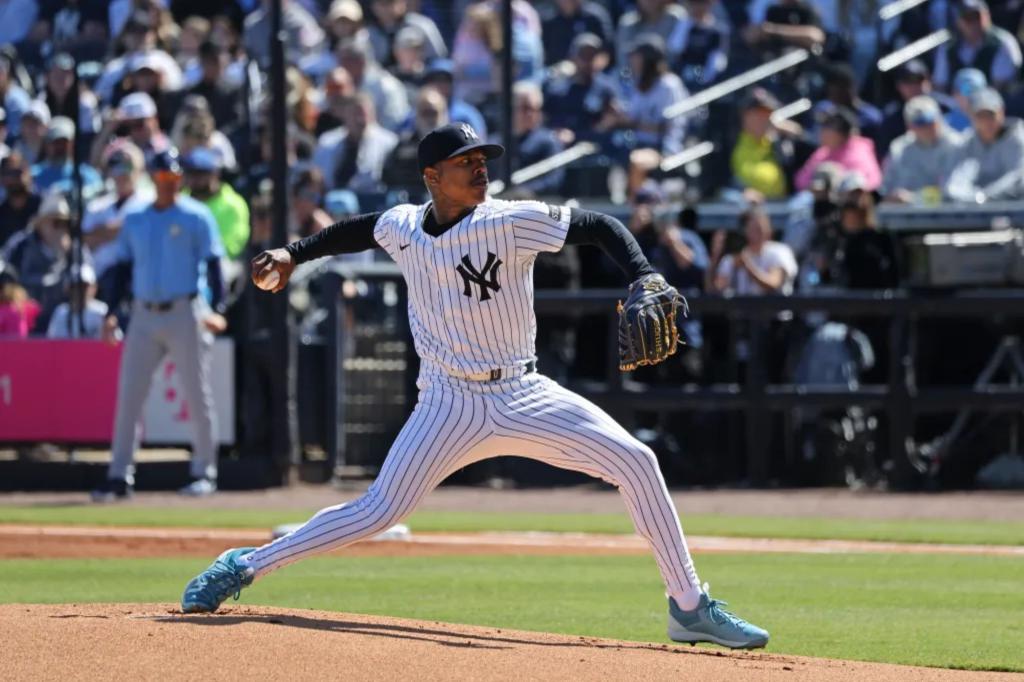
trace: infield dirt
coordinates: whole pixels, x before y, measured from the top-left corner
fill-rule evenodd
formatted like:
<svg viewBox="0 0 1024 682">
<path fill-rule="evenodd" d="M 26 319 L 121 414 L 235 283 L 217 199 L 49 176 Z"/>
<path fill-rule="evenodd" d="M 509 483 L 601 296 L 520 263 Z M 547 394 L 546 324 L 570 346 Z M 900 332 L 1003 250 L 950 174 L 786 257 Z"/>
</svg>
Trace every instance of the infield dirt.
<svg viewBox="0 0 1024 682">
<path fill-rule="evenodd" d="M 250 679 L 254 680 L 391 679 L 436 680 L 638 680 L 642 679 L 891 681 L 932 680 L 1007 680 L 1018 676 L 996 673 L 970 672 L 744 652 L 729 652 L 710 648 L 628 642 L 401 619 L 271 607 L 228 607 L 213 616 L 183 616 L 171 604 L 10 605 L 0 605 L 0 637 L 4 642 L 4 664 L 0 671 L 0 679 L 72 681 L 106 679 L 145 680 Z"/>
</svg>

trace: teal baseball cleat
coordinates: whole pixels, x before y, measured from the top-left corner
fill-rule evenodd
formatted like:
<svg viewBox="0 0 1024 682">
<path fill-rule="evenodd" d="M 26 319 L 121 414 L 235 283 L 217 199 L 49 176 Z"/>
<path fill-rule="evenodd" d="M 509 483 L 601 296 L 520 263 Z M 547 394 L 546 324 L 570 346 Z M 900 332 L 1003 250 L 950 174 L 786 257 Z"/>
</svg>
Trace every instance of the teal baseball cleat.
<svg viewBox="0 0 1024 682">
<path fill-rule="evenodd" d="M 668 637 L 673 641 L 687 643 L 709 642 L 736 649 L 749 649 L 765 647 L 769 639 L 769 632 L 744 620 L 722 608 L 727 603 L 710 598 L 706 583 L 698 605 L 694 610 L 684 611 L 677 604 L 673 598 L 669 598 L 669 612 Z"/>
<path fill-rule="evenodd" d="M 185 589 L 181 602 L 181 608 L 183 613 L 212 613 L 232 594 L 237 601 L 242 588 L 252 584 L 254 577 L 254 569 L 241 566 L 236 561 L 241 557 L 252 552 L 256 548 L 249 547 L 230 549 L 224 552 L 205 570 L 189 582 Z"/>
</svg>

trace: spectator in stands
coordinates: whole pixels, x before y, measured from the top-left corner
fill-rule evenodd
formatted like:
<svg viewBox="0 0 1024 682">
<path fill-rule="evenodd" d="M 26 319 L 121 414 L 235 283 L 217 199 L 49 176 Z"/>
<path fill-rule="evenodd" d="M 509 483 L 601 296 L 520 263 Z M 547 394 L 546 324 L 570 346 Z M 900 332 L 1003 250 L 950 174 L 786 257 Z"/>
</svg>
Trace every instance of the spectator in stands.
<svg viewBox="0 0 1024 682">
<path fill-rule="evenodd" d="M 713 235 L 711 246 L 709 272 L 714 273 L 708 289 L 719 292 L 731 291 L 738 295 L 791 294 L 798 269 L 794 254 L 787 245 L 771 240 L 772 229 L 768 215 L 758 208 L 743 211 L 740 217 L 740 224 L 744 233 L 746 244 L 738 253 L 725 255 L 725 232 L 720 230 Z"/>
<path fill-rule="evenodd" d="M 348 99 L 343 110 L 344 127 L 325 133 L 320 137 L 314 156 L 314 162 L 322 172 L 328 188 L 347 188 L 359 193 L 379 191 L 384 162 L 397 144 L 397 136 L 377 123 L 372 98 L 362 93 Z"/>
<path fill-rule="evenodd" d="M 380 66 L 374 57 L 368 39 L 362 37 L 340 43 L 337 49 L 338 62 L 350 75 L 357 91 L 367 93 L 372 99 L 376 113 L 381 125 L 391 131 L 399 129 L 409 116 L 410 106 L 406 90 L 402 83 Z"/>
<path fill-rule="evenodd" d="M 97 198 L 87 204 L 82 223 L 84 243 L 91 249 L 96 275 L 101 281 L 108 270 L 117 260 L 116 238 L 120 233 L 124 215 L 129 211 L 141 208 L 144 204 L 151 202 L 154 197 L 151 186 L 139 184 L 144 165 L 143 153 L 134 144 L 126 140 L 118 140 L 108 149 L 101 166 L 105 176 L 113 186 L 113 191 Z"/>
<path fill-rule="evenodd" d="M 249 240 L 249 209 L 245 201 L 234 189 L 231 185 L 221 180 L 221 160 L 217 154 L 208 148 L 196 147 L 184 156 L 182 165 L 184 172 L 184 183 L 188 194 L 209 208 L 215 219 L 226 256 L 231 259 L 238 259 Z"/>
<path fill-rule="evenodd" d="M 39 211 L 26 229 L 18 233 L 8 241 L 2 256 L 19 274 L 20 283 L 24 286 L 30 297 L 40 304 L 41 312 L 36 324 L 44 330 L 53 311 L 63 298 L 63 275 L 70 257 L 71 241 L 69 232 L 71 216 L 70 207 L 62 193 L 56 192 L 45 196 Z M 91 257 L 87 249 L 83 249 L 85 261 L 91 265 Z"/>
<path fill-rule="evenodd" d="M 435 88 L 447 99 L 450 121 L 469 124 L 482 138 L 486 138 L 488 129 L 484 118 L 478 109 L 464 100 L 455 96 L 454 79 L 454 63 L 448 59 L 439 59 L 429 63 L 423 77 L 423 86 Z"/>
<path fill-rule="evenodd" d="M 893 142 L 884 168 L 882 184 L 879 190 L 886 201 L 902 203 L 938 203 L 941 199 L 941 190 L 956 160 L 961 139 L 959 135 L 946 126 L 937 102 L 927 95 L 921 95 L 910 100 L 903 109 L 908 131 Z"/>
<path fill-rule="evenodd" d="M 544 160 L 563 150 L 563 146 L 553 130 L 543 125 L 543 94 L 540 86 L 528 81 L 522 81 L 514 85 L 513 92 L 513 129 L 518 167 L 523 168 Z M 561 186 L 565 175 L 564 167 L 553 171 L 518 186 L 518 188 L 540 195 L 556 194 Z"/>
<path fill-rule="evenodd" d="M 850 289 L 886 289 L 898 287 L 899 275 L 894 245 L 889 234 L 878 231 L 875 216 L 873 195 L 869 192 L 851 188 L 847 193 L 840 207 L 840 223 L 842 231 L 841 246 L 836 258 L 834 281 Z"/>
<path fill-rule="evenodd" d="M 542 16 L 544 57 L 546 64 L 552 65 L 565 60 L 575 58 L 572 47 L 576 38 L 585 33 L 595 35 L 604 45 L 614 37 L 611 20 L 606 9 L 599 3 L 592 0 L 555 0 Z"/>
<path fill-rule="evenodd" d="M 945 186 L 945 194 L 951 201 L 981 203 L 988 201 L 1024 198 L 1024 122 L 1015 118 L 1006 118 L 1003 99 L 995 89 L 987 88 L 974 93 L 971 100 L 973 131 L 968 134 L 960 148 Z"/>
<path fill-rule="evenodd" d="M 633 139 L 629 144 L 635 147 L 646 147 L 655 149 L 664 154 L 672 154 L 682 149 L 686 126 L 685 116 L 667 117 L 664 112 L 666 108 L 685 99 L 687 92 L 680 78 L 668 70 L 667 58 L 663 41 L 656 35 L 647 35 L 641 37 L 629 52 L 629 66 L 633 75 L 630 92 L 623 94 L 622 98 L 624 110 L 618 110 L 610 116 L 606 116 L 599 130 L 605 130 L 609 128 L 624 129 L 632 132 Z"/>
<path fill-rule="evenodd" d="M 186 91 L 186 95 L 198 95 L 205 99 L 218 129 L 227 134 L 239 124 L 240 110 L 243 105 L 241 89 L 224 77 L 228 61 L 228 55 L 224 48 L 211 40 L 207 40 L 198 47 L 198 63 L 201 75 L 197 83 Z"/>
<path fill-rule="evenodd" d="M 715 82 L 728 66 L 729 28 L 714 11 L 717 0 L 684 0 L 688 16 L 680 21 L 666 43 L 671 67 L 675 73 L 679 74 L 689 90 L 700 90 Z"/>
<path fill-rule="evenodd" d="M 919 59 L 914 59 L 902 65 L 896 72 L 895 81 L 898 99 L 890 102 L 883 108 L 883 118 L 875 139 L 877 153 L 885 155 L 893 141 L 907 131 L 905 112 L 906 105 L 911 99 L 923 95 L 927 95 L 933 98 L 943 110 L 956 108 L 951 98 L 933 91 L 930 72 L 926 63 Z"/>
<path fill-rule="evenodd" d="M 19 152 L 29 164 L 33 164 L 42 159 L 45 154 L 45 138 L 51 120 L 49 108 L 43 100 L 33 100 L 24 111 L 22 116 L 20 134 L 14 137 L 13 149 Z"/>
<path fill-rule="evenodd" d="M 1016 38 L 1006 30 L 993 25 L 987 3 L 983 0 L 960 0 L 956 26 L 956 39 L 939 48 L 935 57 L 934 80 L 940 88 L 945 89 L 949 87 L 952 76 L 961 69 L 969 67 L 976 68 L 986 75 L 988 82 L 997 89 L 1004 89 L 1017 79 L 1022 63 L 1021 50 Z"/>
<path fill-rule="evenodd" d="M 11 78 L 14 66 L 11 55 L 5 52 L 0 52 L 0 103 L 3 107 L 7 115 L 8 134 L 13 138 L 17 137 L 20 132 L 20 125 L 22 114 L 30 107 L 30 98 L 27 92 Z"/>
<path fill-rule="evenodd" d="M 603 72 L 608 62 L 608 55 L 603 42 L 596 34 L 584 33 L 577 36 L 572 42 L 569 53 L 572 61 L 571 69 L 548 80 L 544 92 L 544 111 L 547 124 L 554 130 L 562 143 L 568 145 L 577 140 L 595 140 L 604 137 L 596 132 L 603 119 L 617 110 L 617 88 L 612 77 Z"/>
<path fill-rule="evenodd" d="M 846 170 L 860 172 L 869 190 L 875 190 L 881 182 L 881 173 L 872 140 L 858 134 L 856 114 L 844 107 L 839 107 L 821 114 L 819 124 L 821 145 L 810 157 L 797 174 L 795 180 L 796 189 L 808 190 L 815 169 L 822 163 L 828 161 L 835 162 Z"/>
<path fill-rule="evenodd" d="M 25 289 L 20 284 L 13 268 L 0 259 L 0 338 L 26 338 L 35 325 L 35 321 L 40 311 L 37 303 L 31 299 Z"/>
<path fill-rule="evenodd" d="M 764 9 L 763 13 L 758 12 L 750 14 L 750 21 L 744 29 L 742 35 L 744 41 L 764 58 L 771 58 L 793 47 L 812 49 L 824 45 L 826 37 L 819 14 L 811 3 L 801 0 L 780 0 Z"/>
<path fill-rule="evenodd" d="M 320 47 L 325 39 L 325 34 L 313 16 L 301 3 L 294 0 L 282 0 L 282 20 L 285 37 L 286 60 L 293 65 Z M 260 7 L 246 17 L 244 24 L 244 44 L 247 54 L 256 59 L 263 69 L 270 67 L 270 42 L 271 34 L 269 0 L 263 0 Z"/>
<path fill-rule="evenodd" d="M 147 52 L 133 57 L 127 64 L 127 76 L 122 82 L 122 92 L 137 93 L 146 93 L 152 98 L 157 107 L 157 116 L 162 129 L 169 129 L 173 121 L 178 96 L 164 87 L 164 77 L 159 60 L 155 52 Z"/>
<path fill-rule="evenodd" d="M 193 150 L 199 148 L 207 149 L 217 156 L 220 168 L 232 172 L 237 168 L 237 161 L 233 146 L 227 136 L 216 128 L 216 124 L 205 99 L 198 95 L 189 95 L 184 101 L 174 122 L 171 134 L 172 141 L 182 155 L 186 156 Z"/>
<path fill-rule="evenodd" d="M 32 171 L 34 184 L 44 196 L 52 187 L 68 193 L 74 188 L 73 148 L 75 136 L 75 127 L 71 119 L 59 115 L 51 120 L 46 136 L 46 155 L 42 161 L 34 165 Z M 79 168 L 82 184 L 83 195 L 88 198 L 100 192 L 103 186 L 102 178 L 96 169 L 89 164 L 83 163 Z"/>
<path fill-rule="evenodd" d="M 393 42 L 394 65 L 391 69 L 392 74 L 405 85 L 410 100 L 414 99 L 415 93 L 422 81 L 422 77 L 426 69 L 425 50 L 425 41 L 422 34 L 417 28 L 407 27 L 401 30 Z"/>
<path fill-rule="evenodd" d="M 74 266 L 68 270 L 64 285 L 67 296 L 67 300 L 57 305 L 50 319 L 46 334 L 47 338 L 56 339 L 81 338 L 100 340 L 102 334 L 104 320 L 108 313 L 108 305 L 96 298 L 98 290 L 97 277 L 92 266 L 87 264 L 81 267 Z M 81 313 L 81 330 L 77 323 Z"/>
<path fill-rule="evenodd" d="M 731 156 L 731 166 L 735 182 L 744 189 L 749 198 L 760 200 L 786 198 L 788 185 L 788 166 L 792 163 L 793 149 L 789 138 L 801 133 L 799 125 L 789 121 L 772 122 L 772 114 L 778 107 L 778 101 L 763 88 L 754 88 L 742 108 L 741 124 L 742 128 Z"/>
<path fill-rule="evenodd" d="M 330 225 L 334 222 L 329 214 L 323 209 L 326 188 L 324 177 L 317 167 L 309 167 L 298 172 L 290 185 L 290 203 L 291 211 L 289 232 L 297 239 L 302 239 L 316 233 Z"/>
<path fill-rule="evenodd" d="M 858 97 L 855 78 L 852 69 L 846 64 L 830 64 L 825 71 L 825 99 L 818 103 L 815 108 L 816 113 L 830 111 L 841 106 L 856 114 L 856 124 L 861 134 L 868 138 L 875 139 L 882 121 L 882 115 L 878 108 Z"/>
<path fill-rule="evenodd" d="M 371 9 L 375 20 L 368 29 L 371 42 L 377 60 L 383 67 L 391 67 L 395 62 L 393 51 L 395 40 L 399 32 L 406 28 L 410 28 L 419 33 L 424 42 L 424 52 L 427 60 L 447 56 L 447 47 L 435 23 L 426 16 L 410 10 L 408 0 L 372 0 Z"/>
<path fill-rule="evenodd" d="M 615 43 L 619 51 L 617 55 L 617 65 L 628 65 L 629 51 L 642 36 L 653 34 L 660 37 L 663 45 L 668 42 L 670 37 L 676 30 L 678 25 L 686 16 L 685 10 L 670 0 L 637 0 L 635 9 L 624 14 L 620 19 L 617 27 Z"/>
<path fill-rule="evenodd" d="M 454 70 L 455 96 L 483 110 L 489 99 L 496 95 L 500 81 L 499 61 L 503 43 L 500 19 L 496 11 L 485 3 L 469 6 L 455 38 L 452 53 Z"/>
<path fill-rule="evenodd" d="M 156 154 L 170 148 L 170 139 L 162 132 L 157 116 L 156 106 L 152 98 L 146 93 L 132 93 L 121 100 L 115 115 L 108 117 L 93 143 L 91 158 L 93 164 L 99 165 L 105 149 L 113 137 L 127 137 L 142 151 L 147 163 Z"/>
<path fill-rule="evenodd" d="M 103 72 L 95 85 L 96 93 L 103 102 L 117 101 L 115 96 L 131 90 L 123 91 L 125 78 L 141 67 L 149 68 L 159 76 L 160 89 L 164 92 L 175 92 L 181 89 L 183 81 L 181 70 L 174 58 L 158 46 L 158 35 L 154 24 L 143 14 L 135 13 L 126 23 L 119 39 L 124 48 L 124 53 L 106 63 Z"/>
<path fill-rule="evenodd" d="M 80 80 L 77 94 L 72 92 L 74 81 L 75 60 L 68 53 L 58 53 L 51 58 L 46 73 L 44 91 L 40 94 L 52 115 L 66 117 L 74 121 L 75 110 L 78 110 L 77 129 L 78 136 L 89 138 L 99 130 L 100 124 L 98 109 L 98 99 Z"/>
<path fill-rule="evenodd" d="M 974 93 L 987 87 L 987 80 L 984 74 L 976 68 L 964 68 L 955 74 L 952 91 L 954 105 L 946 116 L 946 121 L 952 129 L 958 132 L 967 132 L 972 126 L 970 100 Z"/>
<path fill-rule="evenodd" d="M 359 0 L 333 0 L 325 18 L 328 24 L 332 37 L 339 41 L 356 37 L 360 33 L 367 30 L 364 24 L 364 15 Z"/>
<path fill-rule="evenodd" d="M 418 163 L 418 146 L 421 139 L 433 129 L 449 123 L 447 102 L 442 94 L 434 88 L 426 87 L 420 90 L 415 103 L 413 127 L 403 133 L 384 165 L 382 181 L 389 189 L 407 192 L 410 201 L 416 203 L 425 196 L 426 192 Z"/>
<path fill-rule="evenodd" d="M 18 151 L 13 151 L 0 162 L 0 184 L 3 188 L 5 197 L 0 206 L 0 253 L 4 250 L 7 242 L 17 233 L 25 229 L 40 207 L 41 201 L 40 195 L 34 191 L 30 165 Z"/>
<path fill-rule="evenodd" d="M 338 66 L 332 69 L 325 77 L 321 89 L 321 108 L 314 133 L 318 136 L 341 125 L 342 125 L 342 109 L 347 98 L 355 94 L 355 87 L 350 75 L 343 67 Z"/>
<path fill-rule="evenodd" d="M 180 30 L 174 55 L 183 73 L 183 81 L 184 87 L 188 88 L 195 84 L 199 78 L 201 72 L 199 64 L 201 45 L 210 40 L 211 24 L 207 18 L 199 16 L 189 16 L 180 23 Z"/>
</svg>

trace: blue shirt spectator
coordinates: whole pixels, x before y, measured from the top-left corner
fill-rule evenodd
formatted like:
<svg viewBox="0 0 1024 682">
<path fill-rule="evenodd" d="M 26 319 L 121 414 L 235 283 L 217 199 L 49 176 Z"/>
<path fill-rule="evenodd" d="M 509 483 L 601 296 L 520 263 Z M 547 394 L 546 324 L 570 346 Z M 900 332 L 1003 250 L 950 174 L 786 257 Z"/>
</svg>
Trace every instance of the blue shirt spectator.
<svg viewBox="0 0 1024 682">
<path fill-rule="evenodd" d="M 28 94 L 11 79 L 12 66 L 8 55 L 0 54 L 0 103 L 6 111 L 8 138 L 13 141 L 20 134 L 20 122 L 22 114 L 29 106 L 31 100 Z"/>
<path fill-rule="evenodd" d="M 513 122 L 516 142 L 515 146 L 518 167 L 523 168 L 544 160 L 562 151 L 563 146 L 552 130 L 542 125 L 543 95 L 538 85 L 528 82 L 521 82 L 516 84 L 513 91 L 514 107 Z M 517 186 L 537 194 L 557 194 L 561 187 L 564 179 L 564 167 Z"/>
<path fill-rule="evenodd" d="M 46 159 L 32 167 L 33 182 L 41 195 L 55 189 L 68 194 L 74 188 L 74 166 L 72 156 L 72 147 L 74 140 L 74 124 L 70 119 L 60 116 L 51 120 L 46 136 Z M 88 199 L 103 190 L 103 179 L 97 170 L 84 162 L 79 168 L 83 185 L 83 195 Z"/>
</svg>

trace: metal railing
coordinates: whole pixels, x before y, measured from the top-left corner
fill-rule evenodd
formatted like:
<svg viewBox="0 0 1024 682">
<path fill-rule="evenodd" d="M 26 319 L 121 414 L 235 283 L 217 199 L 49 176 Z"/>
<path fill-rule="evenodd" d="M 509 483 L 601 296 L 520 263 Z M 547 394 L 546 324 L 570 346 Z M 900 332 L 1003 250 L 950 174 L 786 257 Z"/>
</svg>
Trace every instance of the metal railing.
<svg viewBox="0 0 1024 682">
<path fill-rule="evenodd" d="M 938 47 L 951 40 L 953 34 L 947 29 L 940 29 L 880 58 L 877 63 L 879 71 L 885 73 L 925 53 Z"/>
<path fill-rule="evenodd" d="M 669 106 L 664 109 L 663 114 L 666 118 L 673 118 L 683 115 L 760 81 L 807 61 L 810 57 L 810 51 L 801 48 L 787 53 L 777 58 L 707 88 L 675 104 Z"/>
<path fill-rule="evenodd" d="M 879 9 L 878 16 L 881 21 L 887 21 L 894 18 L 915 7 L 929 1 L 930 0 L 896 0 L 885 5 Z"/>
<path fill-rule="evenodd" d="M 888 452 L 896 468 L 896 476 L 909 479 L 917 475 L 912 464 L 915 451 L 913 438 L 914 420 L 919 415 L 971 408 L 989 412 L 1024 411 L 1024 390 L 1016 388 L 969 386 L 950 388 L 921 388 L 916 385 L 914 365 L 918 321 L 928 318 L 961 318 L 975 321 L 1024 318 L 1024 289 L 970 291 L 939 297 L 922 297 L 899 291 L 843 292 L 825 295 L 769 296 L 725 296 L 692 294 L 689 301 L 692 317 L 720 316 L 731 322 L 749 322 L 749 353 L 744 383 L 717 383 L 709 385 L 644 385 L 618 370 L 616 303 L 623 293 L 618 290 L 537 290 L 534 304 L 539 317 L 578 319 L 585 316 L 605 315 L 608 323 L 607 353 L 602 381 L 570 384 L 570 388 L 621 415 L 644 411 L 722 410 L 743 412 L 745 419 L 745 455 L 748 478 L 757 485 L 767 481 L 771 467 L 772 441 L 771 414 L 798 408 L 826 409 L 859 406 L 886 414 Z M 871 317 L 888 318 L 886 383 L 860 386 L 856 390 L 789 383 L 770 383 L 766 341 L 768 325 L 781 314 L 825 313 L 836 319 Z M 330 435 L 326 448 L 330 462 L 345 463 L 344 408 L 341 366 L 346 351 L 345 300 L 340 298 L 333 314 L 332 350 L 328 368 L 331 393 L 326 397 L 337 427 Z M 401 282 L 401 274 L 396 265 L 383 263 L 370 266 L 344 266 L 327 268 L 335 277 Z M 411 371 L 418 365 L 409 343 L 409 396 L 413 396 Z"/>
<path fill-rule="evenodd" d="M 530 181 L 564 167 L 581 159 L 599 152 L 599 146 L 590 142 L 579 142 L 571 147 L 543 160 L 520 169 L 511 174 L 511 182 L 513 187 Z M 491 182 L 488 188 L 489 193 L 496 195 L 504 192 L 507 188 L 503 180 L 496 180 Z"/>
</svg>

